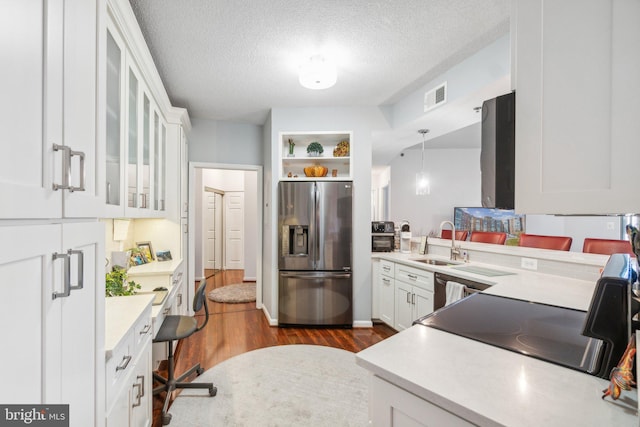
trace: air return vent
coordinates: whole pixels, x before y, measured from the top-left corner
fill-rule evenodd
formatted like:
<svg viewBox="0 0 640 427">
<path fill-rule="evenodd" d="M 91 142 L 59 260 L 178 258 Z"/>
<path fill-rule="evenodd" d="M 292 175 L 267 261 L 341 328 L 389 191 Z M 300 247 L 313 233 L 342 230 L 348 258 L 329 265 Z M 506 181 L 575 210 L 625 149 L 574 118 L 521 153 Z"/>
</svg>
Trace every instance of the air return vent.
<svg viewBox="0 0 640 427">
<path fill-rule="evenodd" d="M 429 91 L 425 94 L 424 101 L 424 113 L 442 104 L 446 103 L 447 95 L 447 83 L 445 82 L 440 85 Z"/>
</svg>

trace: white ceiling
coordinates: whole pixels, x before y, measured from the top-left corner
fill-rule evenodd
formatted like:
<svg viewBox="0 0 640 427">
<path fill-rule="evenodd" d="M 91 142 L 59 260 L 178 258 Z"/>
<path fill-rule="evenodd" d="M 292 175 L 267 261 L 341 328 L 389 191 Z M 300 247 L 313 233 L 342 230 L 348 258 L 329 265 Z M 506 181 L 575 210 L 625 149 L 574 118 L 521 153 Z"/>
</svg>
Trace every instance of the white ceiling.
<svg viewBox="0 0 640 427">
<path fill-rule="evenodd" d="M 172 104 L 187 109 L 191 117 L 263 124 L 271 107 L 380 106 L 391 105 L 428 83 L 456 64 L 509 32 L 510 0 L 156 0 L 130 0 L 132 6 Z M 338 81 L 334 87 L 318 91 L 303 88 L 298 84 L 297 70 L 302 60 L 318 53 L 329 56 L 337 63 Z M 384 151 L 385 141 L 395 138 L 409 139 L 404 147 L 418 143 L 422 138 L 415 132 L 422 124 L 417 122 L 405 128 L 374 136 L 374 150 Z M 398 153 L 395 149 L 377 157 L 385 158 Z M 467 105 L 480 105 L 474 98 Z"/>
</svg>

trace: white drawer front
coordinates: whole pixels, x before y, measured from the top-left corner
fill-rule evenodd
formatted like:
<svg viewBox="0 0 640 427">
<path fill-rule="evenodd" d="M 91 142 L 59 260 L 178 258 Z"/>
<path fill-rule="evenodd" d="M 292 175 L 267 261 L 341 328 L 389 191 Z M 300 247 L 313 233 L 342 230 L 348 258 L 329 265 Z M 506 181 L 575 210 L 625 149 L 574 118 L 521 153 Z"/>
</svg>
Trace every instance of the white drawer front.
<svg viewBox="0 0 640 427">
<path fill-rule="evenodd" d="M 395 272 L 394 263 L 386 260 L 380 260 L 380 273 L 385 276 L 392 277 L 393 279 Z"/>
<path fill-rule="evenodd" d="M 151 312 L 151 307 L 149 307 L 141 316 L 139 320 L 136 323 L 133 328 L 133 332 L 134 350 L 132 351 L 139 352 L 143 348 L 145 341 L 151 337 L 153 332 L 153 328 Z"/>
<path fill-rule="evenodd" d="M 395 264 L 395 279 L 421 288 L 430 291 L 434 292 L 434 273 L 419 269 L 418 269 L 400 264 Z"/>
<path fill-rule="evenodd" d="M 134 338 L 131 330 L 119 345 L 114 349 L 112 357 L 106 362 L 106 389 L 107 409 L 110 407 L 114 397 L 116 396 L 126 380 L 129 372 L 133 369 L 135 356 L 134 349 Z"/>
</svg>

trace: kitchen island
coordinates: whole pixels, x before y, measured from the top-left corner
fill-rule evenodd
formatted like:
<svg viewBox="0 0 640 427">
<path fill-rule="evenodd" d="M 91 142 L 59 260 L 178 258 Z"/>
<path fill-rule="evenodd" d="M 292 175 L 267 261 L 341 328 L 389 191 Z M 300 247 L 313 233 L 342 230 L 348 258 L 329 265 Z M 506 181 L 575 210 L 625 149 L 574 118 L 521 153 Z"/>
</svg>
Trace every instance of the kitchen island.
<svg viewBox="0 0 640 427">
<path fill-rule="evenodd" d="M 607 380 L 421 325 L 415 325 L 357 354 L 356 362 L 373 373 L 370 408 L 370 417 L 374 426 L 465 425 L 500 426 L 639 426 L 637 390 L 623 392 L 617 401 L 601 399 L 602 391 L 609 385 Z M 492 294 L 584 310 L 588 309 L 595 282 L 520 270 L 510 270 L 516 274 L 490 278 L 493 286 L 483 292 Z M 416 264 L 414 255 L 400 257 L 389 254 L 395 261 Z M 450 267 L 428 266 L 430 271 L 450 271 Z M 470 274 L 465 274 L 469 278 L 483 280 Z"/>
</svg>

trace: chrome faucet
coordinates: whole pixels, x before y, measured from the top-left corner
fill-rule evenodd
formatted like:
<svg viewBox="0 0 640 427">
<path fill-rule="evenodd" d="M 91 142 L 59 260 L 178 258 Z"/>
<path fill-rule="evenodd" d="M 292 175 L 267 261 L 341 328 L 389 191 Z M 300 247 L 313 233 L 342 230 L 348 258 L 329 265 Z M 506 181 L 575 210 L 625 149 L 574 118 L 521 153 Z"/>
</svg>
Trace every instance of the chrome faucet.
<svg viewBox="0 0 640 427">
<path fill-rule="evenodd" d="M 452 237 L 451 239 L 452 243 L 450 253 L 450 259 L 453 260 L 457 260 L 457 256 L 460 255 L 460 248 L 455 245 L 455 236 L 456 232 L 455 225 L 450 221 L 446 221 L 446 220 L 441 222 L 440 227 L 440 236 L 442 236 L 442 232 L 444 224 L 448 224 L 451 226 L 452 232 Z"/>
</svg>

